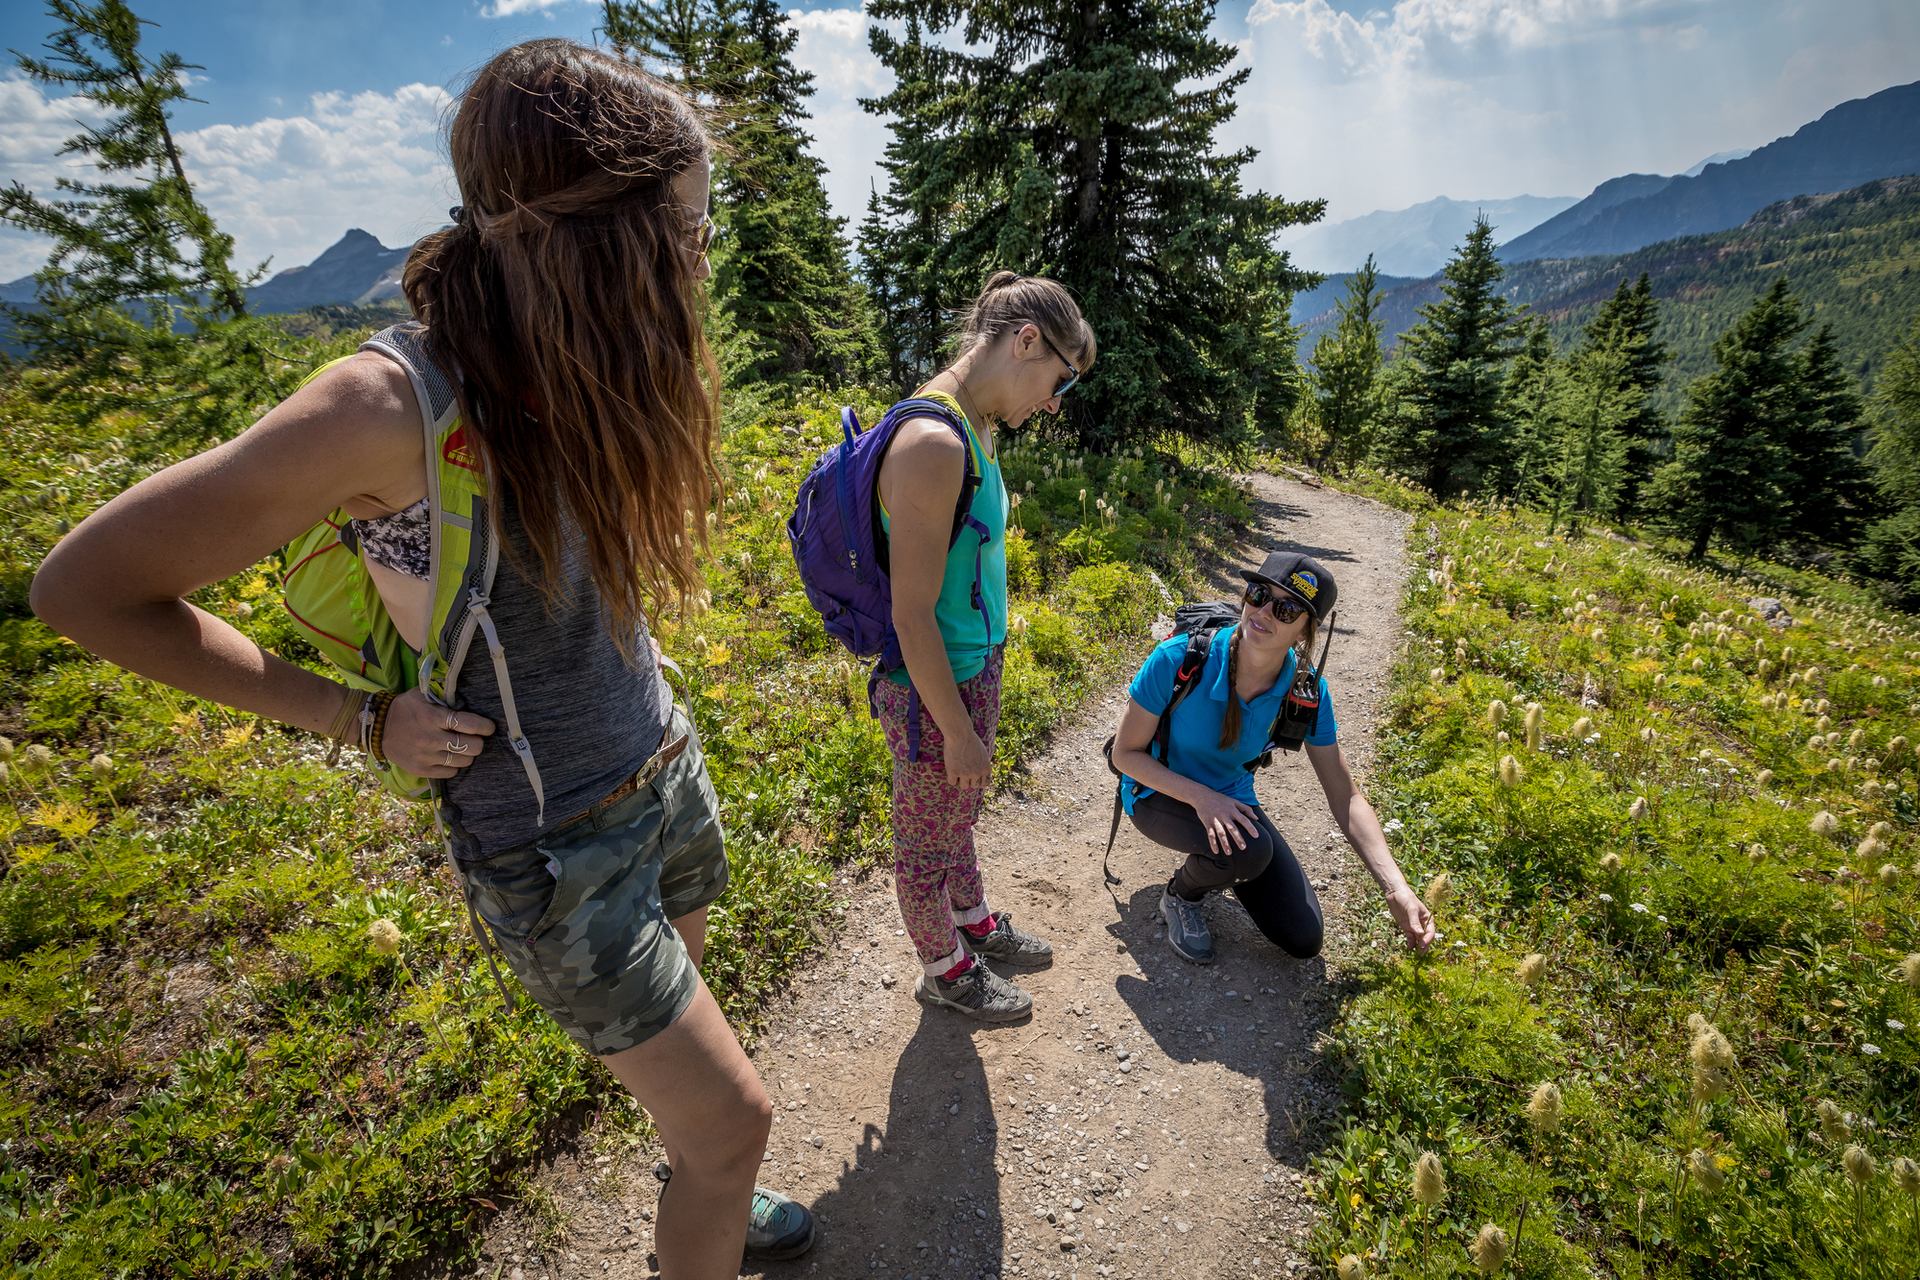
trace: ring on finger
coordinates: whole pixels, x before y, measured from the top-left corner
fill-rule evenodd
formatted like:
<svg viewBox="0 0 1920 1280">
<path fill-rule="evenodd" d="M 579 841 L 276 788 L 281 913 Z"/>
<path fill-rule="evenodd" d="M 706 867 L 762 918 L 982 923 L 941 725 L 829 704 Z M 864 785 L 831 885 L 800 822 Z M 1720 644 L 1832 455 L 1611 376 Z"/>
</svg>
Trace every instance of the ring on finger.
<svg viewBox="0 0 1920 1280">
<path fill-rule="evenodd" d="M 449 739 L 446 746 L 446 751 L 451 754 L 456 755 L 464 755 L 467 750 L 466 744 L 457 739 Z"/>
</svg>

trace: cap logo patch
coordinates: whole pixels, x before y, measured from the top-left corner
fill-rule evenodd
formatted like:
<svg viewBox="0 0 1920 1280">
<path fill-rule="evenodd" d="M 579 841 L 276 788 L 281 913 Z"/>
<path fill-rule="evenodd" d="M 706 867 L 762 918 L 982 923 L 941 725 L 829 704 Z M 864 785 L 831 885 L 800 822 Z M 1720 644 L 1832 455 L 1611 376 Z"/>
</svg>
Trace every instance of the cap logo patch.
<svg viewBox="0 0 1920 1280">
<path fill-rule="evenodd" d="M 1289 585 L 1309 601 L 1316 600 L 1319 588 L 1316 574 L 1305 570 L 1296 570 L 1289 576 Z"/>
</svg>

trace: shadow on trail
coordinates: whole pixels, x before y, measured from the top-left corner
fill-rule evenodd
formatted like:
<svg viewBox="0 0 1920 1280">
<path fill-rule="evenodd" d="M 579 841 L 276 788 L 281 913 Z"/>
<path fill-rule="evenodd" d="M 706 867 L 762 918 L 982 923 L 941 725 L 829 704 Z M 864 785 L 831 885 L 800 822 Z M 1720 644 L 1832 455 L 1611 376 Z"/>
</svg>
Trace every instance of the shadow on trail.
<svg viewBox="0 0 1920 1280">
<path fill-rule="evenodd" d="M 1206 908 L 1218 958 L 1212 966 L 1197 966 L 1178 957 L 1167 944 L 1158 908 L 1164 883 L 1155 879 L 1121 902 L 1121 917 L 1108 925 L 1108 932 L 1131 951 L 1145 977 L 1120 974 L 1115 987 L 1145 1032 L 1172 1061 L 1187 1064 L 1214 1062 L 1258 1085 L 1265 1104 L 1265 1149 L 1274 1161 L 1299 1168 L 1330 1139 L 1338 1113 L 1328 1105 L 1330 1090 L 1305 1087 L 1320 1063 L 1313 1049 L 1353 987 L 1329 976 L 1323 957 L 1295 960 L 1264 937 L 1231 893 L 1211 893 Z"/>
<path fill-rule="evenodd" d="M 1249 500 L 1253 518 L 1245 546 L 1249 550 L 1257 548 L 1262 554 L 1272 549 L 1287 549 L 1299 551 L 1327 563 L 1355 563 L 1359 558 L 1349 549 L 1318 545 L 1291 537 L 1273 537 L 1264 531 L 1274 529 L 1297 531 L 1311 528 L 1310 517 L 1305 508 L 1289 502 L 1256 494 Z"/>
<path fill-rule="evenodd" d="M 1021 1026 L 984 1029 L 941 1011 L 922 1009 L 921 1021 L 895 1066 L 884 1124 L 867 1122 L 852 1165 L 844 1165 L 837 1185 L 812 1201 L 821 1234 L 815 1249 L 797 1262 L 767 1265 L 767 1278 L 883 1276 L 890 1280 L 971 1280 L 1002 1275 L 1005 1234 L 996 1161 L 998 1132 L 976 1036 L 1021 1032 Z"/>
</svg>

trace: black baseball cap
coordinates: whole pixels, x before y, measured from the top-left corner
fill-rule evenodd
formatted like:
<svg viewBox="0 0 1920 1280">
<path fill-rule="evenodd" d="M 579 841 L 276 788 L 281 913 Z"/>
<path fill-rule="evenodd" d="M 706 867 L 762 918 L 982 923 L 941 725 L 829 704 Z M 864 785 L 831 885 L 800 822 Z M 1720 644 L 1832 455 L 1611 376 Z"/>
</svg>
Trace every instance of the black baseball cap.
<svg viewBox="0 0 1920 1280">
<path fill-rule="evenodd" d="M 1259 581 L 1287 592 L 1302 602 L 1313 614 L 1317 621 L 1324 622 L 1333 609 L 1337 598 L 1337 586 L 1330 572 L 1322 563 L 1310 556 L 1297 552 L 1276 551 L 1269 553 L 1257 570 L 1241 570 L 1241 576 L 1249 582 Z"/>
</svg>

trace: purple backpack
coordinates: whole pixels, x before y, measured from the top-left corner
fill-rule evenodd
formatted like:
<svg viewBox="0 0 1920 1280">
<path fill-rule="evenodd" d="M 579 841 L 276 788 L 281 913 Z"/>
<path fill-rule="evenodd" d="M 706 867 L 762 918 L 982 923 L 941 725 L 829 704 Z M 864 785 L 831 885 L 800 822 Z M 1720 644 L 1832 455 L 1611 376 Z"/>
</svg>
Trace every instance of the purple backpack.
<svg viewBox="0 0 1920 1280">
<path fill-rule="evenodd" d="M 986 544 L 988 530 L 970 514 L 972 501 L 981 481 L 963 423 L 947 406 L 931 399 L 912 398 L 895 403 L 877 423 L 863 431 L 851 406 L 842 409 L 843 441 L 826 449 L 801 484 L 787 531 L 804 591 L 830 634 L 858 657 L 876 659 L 872 682 L 904 665 L 893 624 L 886 538 L 881 526 L 877 490 L 880 467 L 901 423 L 922 416 L 945 422 L 959 438 L 968 456 L 948 547 L 970 526 Z M 910 758 L 918 760 L 919 719 L 917 691 L 912 692 L 909 711 Z"/>
</svg>

